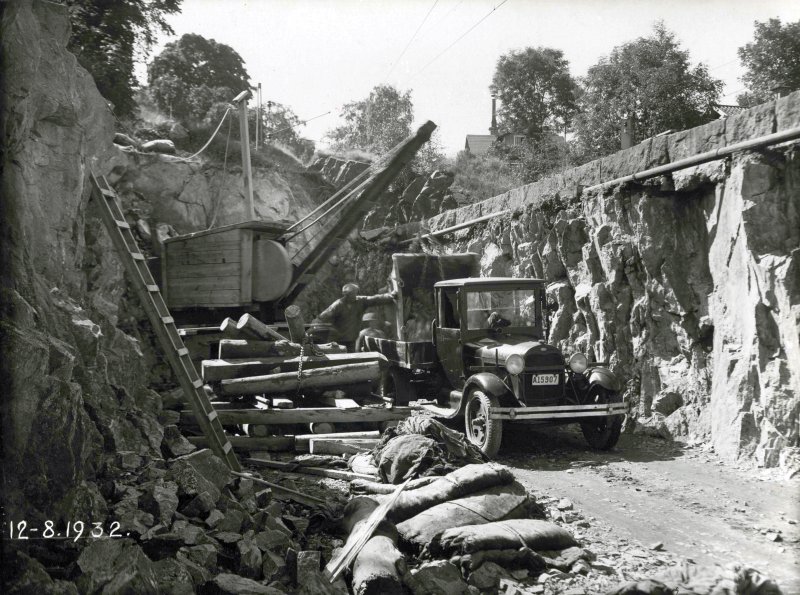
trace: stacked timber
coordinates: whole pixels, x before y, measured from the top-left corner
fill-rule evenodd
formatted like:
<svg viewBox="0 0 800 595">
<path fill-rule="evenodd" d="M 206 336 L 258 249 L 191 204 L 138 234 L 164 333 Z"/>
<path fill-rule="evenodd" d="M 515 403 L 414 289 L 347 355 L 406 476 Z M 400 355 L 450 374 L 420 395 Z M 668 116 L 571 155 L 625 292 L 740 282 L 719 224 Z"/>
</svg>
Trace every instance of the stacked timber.
<svg viewBox="0 0 800 595">
<path fill-rule="evenodd" d="M 231 436 L 232 448 L 242 451 L 295 451 L 328 454 L 352 454 L 368 450 L 374 446 L 378 436 L 374 429 L 407 418 L 413 409 L 406 407 L 393 407 L 377 396 L 380 378 L 388 366 L 387 358 L 378 353 L 346 353 L 344 348 L 335 343 L 317 345 L 297 342 L 308 340 L 299 307 L 287 308 L 290 340 L 280 331 L 247 313 L 237 320 L 227 318 L 219 325 L 215 358 L 204 357 L 200 363 L 201 376 L 214 400 L 227 406 L 217 408 L 216 414 L 230 434 L 243 433 L 248 435 Z M 179 421 L 184 427 L 195 427 L 198 421 L 192 411 L 181 411 Z M 335 433 L 336 428 L 350 430 L 362 428 L 374 431 Z M 204 437 L 191 437 L 191 441 L 199 446 L 205 446 Z M 341 443 L 342 436 L 358 442 Z"/>
</svg>

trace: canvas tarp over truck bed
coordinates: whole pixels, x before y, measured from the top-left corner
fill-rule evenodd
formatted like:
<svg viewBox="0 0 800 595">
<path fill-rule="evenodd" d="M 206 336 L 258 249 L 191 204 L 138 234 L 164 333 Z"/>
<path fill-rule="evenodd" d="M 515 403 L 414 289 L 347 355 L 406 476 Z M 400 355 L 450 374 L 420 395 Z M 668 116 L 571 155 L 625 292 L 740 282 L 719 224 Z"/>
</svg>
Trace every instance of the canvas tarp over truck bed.
<svg viewBox="0 0 800 595">
<path fill-rule="evenodd" d="M 395 281 L 399 296 L 397 303 L 397 335 L 401 342 L 432 342 L 432 320 L 437 317 L 434 295 L 434 283 L 445 280 L 479 276 L 479 256 L 473 253 L 444 255 L 412 254 L 394 254 L 392 277 Z"/>
</svg>

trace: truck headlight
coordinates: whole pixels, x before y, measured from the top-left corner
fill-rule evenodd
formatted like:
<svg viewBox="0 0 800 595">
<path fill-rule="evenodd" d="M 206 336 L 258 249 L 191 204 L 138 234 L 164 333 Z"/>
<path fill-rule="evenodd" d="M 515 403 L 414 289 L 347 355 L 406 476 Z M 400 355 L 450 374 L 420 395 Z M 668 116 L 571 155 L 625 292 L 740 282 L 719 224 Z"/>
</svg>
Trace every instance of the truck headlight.
<svg viewBox="0 0 800 595">
<path fill-rule="evenodd" d="M 524 360 L 522 356 L 518 354 L 513 354 L 508 356 L 505 362 L 505 365 L 508 372 L 514 375 L 520 374 L 524 369 Z"/>
<path fill-rule="evenodd" d="M 581 353 L 575 353 L 570 357 L 569 362 L 569 366 L 572 371 L 577 373 L 581 373 L 585 371 L 588 366 L 588 361 L 585 355 Z"/>
</svg>

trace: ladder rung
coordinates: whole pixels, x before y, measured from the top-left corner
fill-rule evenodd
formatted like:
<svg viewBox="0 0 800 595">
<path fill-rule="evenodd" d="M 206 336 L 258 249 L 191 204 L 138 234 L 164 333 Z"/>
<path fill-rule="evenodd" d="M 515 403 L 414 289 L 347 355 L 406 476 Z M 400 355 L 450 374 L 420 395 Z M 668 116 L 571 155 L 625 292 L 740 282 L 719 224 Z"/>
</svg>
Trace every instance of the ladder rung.
<svg viewBox="0 0 800 595">
<path fill-rule="evenodd" d="M 122 229 L 130 229 L 130 225 L 125 221 L 115 219 L 116 226 Z"/>
<path fill-rule="evenodd" d="M 115 191 L 108 189 L 104 188 L 100 188 L 101 192 L 104 196 L 111 198 L 116 198 L 116 194 Z"/>
<path fill-rule="evenodd" d="M 173 324 L 174 322 L 174 318 L 170 316 L 163 316 L 162 318 L 162 322 L 165 324 Z"/>
<path fill-rule="evenodd" d="M 222 448 L 225 453 L 228 454 L 232 450 L 232 446 L 230 442 L 228 441 L 226 441 Z"/>
<path fill-rule="evenodd" d="M 197 379 L 193 381 L 192 384 L 194 387 L 199 389 L 200 388 L 203 386 L 203 383 L 201 379 Z"/>
<path fill-rule="evenodd" d="M 207 414 L 207 417 L 209 421 L 211 421 L 215 420 L 218 416 L 218 414 L 216 410 L 213 410 Z"/>
<path fill-rule="evenodd" d="M 158 285 L 154 285 L 146 285 L 147 292 L 148 291 L 152 293 L 158 293 L 159 291 Z"/>
<path fill-rule="evenodd" d="M 188 355 L 189 352 L 187 348 L 186 347 L 182 347 L 177 349 L 177 353 L 179 356 L 183 356 Z"/>
<path fill-rule="evenodd" d="M 145 260 L 145 256 L 139 252 L 131 252 L 131 254 L 134 260 L 144 261 Z"/>
</svg>

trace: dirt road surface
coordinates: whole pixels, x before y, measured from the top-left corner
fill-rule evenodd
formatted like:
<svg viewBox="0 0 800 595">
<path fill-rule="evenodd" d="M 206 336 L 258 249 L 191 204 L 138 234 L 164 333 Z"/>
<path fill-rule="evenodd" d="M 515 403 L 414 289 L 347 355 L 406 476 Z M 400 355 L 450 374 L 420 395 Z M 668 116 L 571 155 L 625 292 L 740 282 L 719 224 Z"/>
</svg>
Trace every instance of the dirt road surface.
<svg viewBox="0 0 800 595">
<path fill-rule="evenodd" d="M 652 576 L 662 569 L 689 558 L 698 564 L 725 564 L 736 562 L 757 568 L 778 583 L 785 593 L 800 593 L 800 479 L 783 479 L 773 470 L 739 468 L 721 463 L 712 452 L 644 436 L 623 435 L 617 447 L 608 453 L 589 450 L 577 429 L 564 428 L 535 429 L 523 426 L 507 437 L 497 461 L 513 467 L 519 480 L 550 507 L 551 514 L 560 515 L 599 557 L 594 565 L 609 565 L 609 584 Z"/>
</svg>

